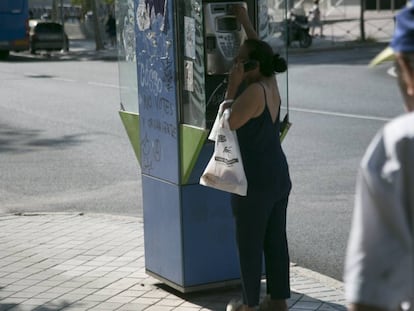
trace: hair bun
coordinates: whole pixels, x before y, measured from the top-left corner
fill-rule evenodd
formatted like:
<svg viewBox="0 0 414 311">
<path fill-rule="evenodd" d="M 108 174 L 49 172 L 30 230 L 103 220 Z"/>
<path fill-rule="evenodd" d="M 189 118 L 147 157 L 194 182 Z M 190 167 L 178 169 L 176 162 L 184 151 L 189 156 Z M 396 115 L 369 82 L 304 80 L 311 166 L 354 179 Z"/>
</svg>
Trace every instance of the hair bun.
<svg viewBox="0 0 414 311">
<path fill-rule="evenodd" d="M 273 68 L 276 73 L 282 73 L 286 71 L 287 69 L 287 64 L 285 59 L 278 54 L 275 54 L 273 57 Z"/>
</svg>

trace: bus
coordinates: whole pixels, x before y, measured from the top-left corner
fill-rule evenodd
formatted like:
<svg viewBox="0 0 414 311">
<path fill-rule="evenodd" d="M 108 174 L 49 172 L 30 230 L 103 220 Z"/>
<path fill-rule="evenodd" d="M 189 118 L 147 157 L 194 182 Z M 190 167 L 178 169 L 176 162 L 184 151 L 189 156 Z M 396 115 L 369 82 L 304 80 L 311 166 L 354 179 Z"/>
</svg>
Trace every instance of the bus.
<svg viewBox="0 0 414 311">
<path fill-rule="evenodd" d="M 10 51 L 24 51 L 29 49 L 29 17 L 28 0 L 0 0 L 0 59 L 6 59 L 9 55 Z"/>
</svg>

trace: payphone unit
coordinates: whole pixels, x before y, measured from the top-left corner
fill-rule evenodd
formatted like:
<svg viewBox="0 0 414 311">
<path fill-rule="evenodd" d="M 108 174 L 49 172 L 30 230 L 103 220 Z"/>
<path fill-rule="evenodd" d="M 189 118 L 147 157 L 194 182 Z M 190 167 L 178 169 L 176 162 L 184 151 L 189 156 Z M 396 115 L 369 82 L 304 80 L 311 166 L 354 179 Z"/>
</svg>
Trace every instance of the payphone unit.
<svg viewBox="0 0 414 311">
<path fill-rule="evenodd" d="M 206 127 L 211 128 L 218 110 L 219 104 L 224 98 L 226 87 L 226 78 L 232 66 L 242 44 L 247 37 L 243 28 L 232 11 L 232 6 L 237 5 L 241 5 L 249 12 L 250 7 L 246 1 L 234 1 L 222 2 L 207 2 L 203 3 L 204 43 L 205 75 L 206 107 Z"/>
<path fill-rule="evenodd" d="M 246 39 L 246 35 L 242 27 L 233 14 L 231 9 L 232 5 L 242 5 L 247 9 L 247 4 L 244 2 L 226 2 L 222 3 L 207 3 L 203 4 L 204 10 L 205 48 L 206 68 L 207 75 L 215 75 L 226 74 L 230 69 L 242 43 Z"/>
</svg>

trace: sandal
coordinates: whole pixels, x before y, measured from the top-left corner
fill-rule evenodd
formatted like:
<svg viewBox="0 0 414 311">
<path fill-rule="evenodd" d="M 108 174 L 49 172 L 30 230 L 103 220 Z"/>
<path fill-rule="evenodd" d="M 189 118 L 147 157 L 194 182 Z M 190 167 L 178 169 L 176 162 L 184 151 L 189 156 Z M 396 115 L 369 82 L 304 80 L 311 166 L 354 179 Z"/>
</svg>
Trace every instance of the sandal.
<svg viewBox="0 0 414 311">
<path fill-rule="evenodd" d="M 227 304 L 226 309 L 226 311 L 244 311 L 246 307 L 247 306 L 243 304 L 242 300 L 238 299 L 233 299 Z M 254 307 L 254 310 L 261 310 L 257 307 Z"/>
<path fill-rule="evenodd" d="M 288 307 L 286 301 L 287 300 L 272 300 L 268 294 L 260 304 L 259 309 L 261 311 L 288 311 Z"/>
<path fill-rule="evenodd" d="M 240 310 L 243 305 L 243 304 L 242 300 L 237 299 L 234 299 L 230 300 L 226 307 L 226 311 L 236 311 Z"/>
</svg>

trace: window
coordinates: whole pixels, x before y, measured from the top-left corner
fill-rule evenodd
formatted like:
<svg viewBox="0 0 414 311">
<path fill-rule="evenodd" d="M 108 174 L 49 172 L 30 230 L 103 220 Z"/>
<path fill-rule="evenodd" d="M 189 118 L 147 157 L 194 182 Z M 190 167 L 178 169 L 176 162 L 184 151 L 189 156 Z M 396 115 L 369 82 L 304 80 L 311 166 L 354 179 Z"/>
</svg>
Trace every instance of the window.
<svg viewBox="0 0 414 311">
<path fill-rule="evenodd" d="M 0 3 L 0 13 L 6 13 L 21 14 L 23 9 L 24 0 L 1 0 Z"/>
<path fill-rule="evenodd" d="M 38 33 L 61 33 L 62 31 L 62 27 L 60 24 L 54 23 L 40 23 L 36 25 L 35 30 Z"/>
</svg>

